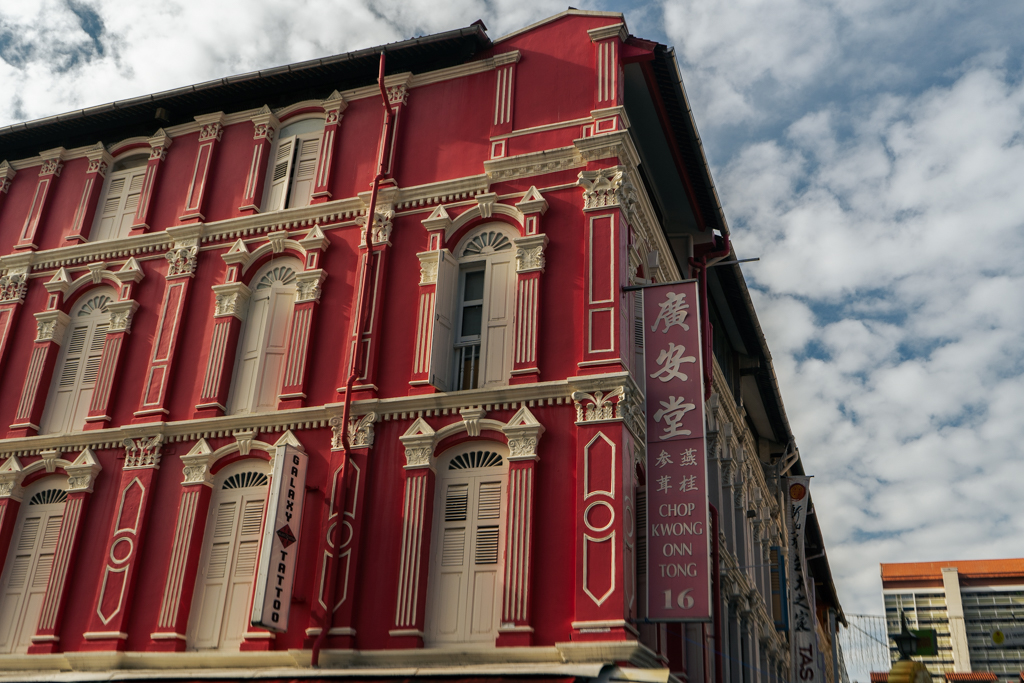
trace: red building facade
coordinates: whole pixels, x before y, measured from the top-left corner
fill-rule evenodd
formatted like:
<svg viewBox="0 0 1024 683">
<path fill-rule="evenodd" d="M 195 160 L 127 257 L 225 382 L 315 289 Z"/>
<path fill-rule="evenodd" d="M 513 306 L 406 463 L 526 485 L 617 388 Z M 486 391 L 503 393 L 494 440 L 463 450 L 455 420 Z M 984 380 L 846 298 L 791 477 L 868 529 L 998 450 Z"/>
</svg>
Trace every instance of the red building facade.
<svg viewBox="0 0 1024 683">
<path fill-rule="evenodd" d="M 596 677 L 606 664 L 637 680 L 788 677 L 789 659 L 777 579 L 786 526 L 777 478 L 782 468 L 802 471 L 741 274 L 735 265 L 711 270 L 710 259 L 735 258 L 670 50 L 629 35 L 619 14 L 572 11 L 492 42 L 481 25 L 388 46 L 384 90 L 395 121 L 390 139 L 382 139 L 377 48 L 0 129 L 0 378 L 0 456 L 0 661 L 6 671 L 151 669 L 170 679 L 184 669 L 255 669 L 257 677 L 293 677 L 306 666 L 325 626 L 321 667 L 452 667 L 449 675 L 546 675 Z M 716 331 L 707 405 L 713 502 L 720 515 L 720 611 L 715 625 L 644 624 L 644 379 L 633 286 L 696 277 L 703 270 Z M 292 445 L 309 457 L 303 515 L 293 526 L 298 560 L 287 630 L 274 634 L 249 624 L 272 462 L 279 445 Z M 363 238 L 372 179 L 382 153 L 384 174 L 367 245 Z M 821 602 L 837 606 L 826 563 L 816 568 Z M 358 356 L 349 424 L 341 423 L 347 381 Z M 365 299 L 367 325 L 359 332 L 354 322 Z M 370 290 L 363 299 L 358 287 L 368 267 Z"/>
</svg>

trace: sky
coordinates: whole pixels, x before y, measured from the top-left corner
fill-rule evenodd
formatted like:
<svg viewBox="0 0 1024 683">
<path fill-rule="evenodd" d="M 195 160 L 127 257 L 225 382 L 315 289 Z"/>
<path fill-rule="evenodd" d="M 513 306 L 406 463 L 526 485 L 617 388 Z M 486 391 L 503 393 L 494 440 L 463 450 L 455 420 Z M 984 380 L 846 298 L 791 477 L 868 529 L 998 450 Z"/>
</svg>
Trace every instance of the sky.
<svg viewBox="0 0 1024 683">
<path fill-rule="evenodd" d="M 1024 295 L 1024 66 L 1024 2 L 929 0 L 669 0 L 638 3 L 576 0 L 578 8 L 622 11 L 632 34 L 674 46 L 738 254 L 761 259 L 743 267 L 771 350 L 789 416 L 806 469 L 843 607 L 850 613 L 881 613 L 879 562 L 1024 557 L 1024 516 L 1016 513 L 1024 474 Z M 245 1 L 129 3 L 106 0 L 24 0 L 0 5 L 0 126 L 230 75 L 461 27 L 483 18 L 493 39 L 565 9 L 566 4 L 545 0 L 381 0 Z"/>
</svg>

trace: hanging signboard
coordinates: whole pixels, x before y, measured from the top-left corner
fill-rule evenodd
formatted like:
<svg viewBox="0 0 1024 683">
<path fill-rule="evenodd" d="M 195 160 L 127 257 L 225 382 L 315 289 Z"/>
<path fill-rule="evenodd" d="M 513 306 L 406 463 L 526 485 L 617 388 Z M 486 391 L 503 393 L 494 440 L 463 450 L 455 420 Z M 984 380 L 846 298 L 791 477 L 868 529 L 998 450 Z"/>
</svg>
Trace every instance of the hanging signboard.
<svg viewBox="0 0 1024 683">
<path fill-rule="evenodd" d="M 805 527 L 810 499 L 808 491 L 810 477 L 804 476 L 785 477 L 789 513 L 789 572 L 792 579 L 789 614 L 793 665 L 791 669 L 795 683 L 823 683 L 823 655 L 818 641 L 815 602 L 813 584 L 808 582 L 805 557 Z"/>
<path fill-rule="evenodd" d="M 279 633 L 287 631 L 302 515 L 307 465 L 307 455 L 299 449 L 289 445 L 277 446 L 277 452 L 274 460 L 266 520 L 262 542 L 251 620 L 251 624 Z"/>
<path fill-rule="evenodd" d="M 644 334 L 647 430 L 647 533 L 648 551 L 647 574 L 647 619 L 653 622 L 711 621 L 710 535 L 708 528 L 708 499 L 703 388 L 697 286 L 695 281 L 681 283 L 644 288 Z"/>
</svg>

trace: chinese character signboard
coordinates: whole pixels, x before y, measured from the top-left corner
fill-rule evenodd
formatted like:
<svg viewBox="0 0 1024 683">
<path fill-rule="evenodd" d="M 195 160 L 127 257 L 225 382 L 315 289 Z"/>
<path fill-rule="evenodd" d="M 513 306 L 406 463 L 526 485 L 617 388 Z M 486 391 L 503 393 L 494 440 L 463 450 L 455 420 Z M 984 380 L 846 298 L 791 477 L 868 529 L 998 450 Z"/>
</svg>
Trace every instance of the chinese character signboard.
<svg viewBox="0 0 1024 683">
<path fill-rule="evenodd" d="M 252 625 L 283 633 L 287 630 L 297 555 L 297 543 L 301 523 L 305 489 L 307 455 L 291 445 L 278 446 L 273 468 L 270 495 L 263 537 L 251 619 Z"/>
<path fill-rule="evenodd" d="M 708 502 L 703 387 L 697 290 L 696 281 L 677 284 L 644 288 L 644 341 L 646 370 L 648 559 L 647 574 L 648 620 L 657 622 L 709 621 L 711 617 L 710 535 L 708 528 Z"/>
</svg>

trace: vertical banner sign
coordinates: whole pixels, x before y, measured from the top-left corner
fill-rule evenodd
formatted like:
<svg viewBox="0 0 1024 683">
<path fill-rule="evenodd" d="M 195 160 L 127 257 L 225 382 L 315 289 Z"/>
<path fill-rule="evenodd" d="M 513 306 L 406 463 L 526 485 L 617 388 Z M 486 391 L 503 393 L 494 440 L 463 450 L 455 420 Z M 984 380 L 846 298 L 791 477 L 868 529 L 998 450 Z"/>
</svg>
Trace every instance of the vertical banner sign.
<svg viewBox="0 0 1024 683">
<path fill-rule="evenodd" d="M 646 385 L 647 444 L 647 518 L 648 522 L 647 613 L 650 622 L 710 621 L 712 609 L 705 428 L 697 285 L 692 282 L 644 288 L 644 338 Z"/>
<path fill-rule="evenodd" d="M 278 446 L 274 462 L 266 520 L 261 546 L 251 624 L 276 632 L 283 632 L 287 630 L 302 514 L 307 466 L 307 455 L 292 445 Z"/>
<path fill-rule="evenodd" d="M 809 477 L 803 476 L 786 477 L 787 487 L 787 498 L 789 509 L 789 574 L 792 580 L 790 607 L 792 660 L 792 676 L 794 683 L 823 683 L 822 669 L 819 665 L 819 651 L 814 604 L 813 586 L 808 586 L 804 544 L 806 519 L 809 503 Z"/>
</svg>

